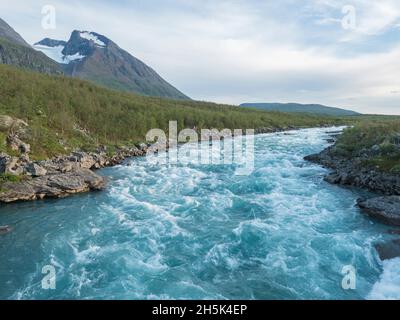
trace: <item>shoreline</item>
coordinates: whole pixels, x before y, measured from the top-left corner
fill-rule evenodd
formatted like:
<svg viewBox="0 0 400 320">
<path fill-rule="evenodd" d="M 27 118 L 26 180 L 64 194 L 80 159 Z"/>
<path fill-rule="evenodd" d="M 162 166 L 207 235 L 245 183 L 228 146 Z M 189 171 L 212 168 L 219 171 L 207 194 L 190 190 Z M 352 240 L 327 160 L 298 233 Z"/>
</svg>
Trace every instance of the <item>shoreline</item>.
<svg viewBox="0 0 400 320">
<path fill-rule="evenodd" d="M 6 182 L 2 184 L 2 190 L 0 192 L 0 203 L 13 203 L 23 201 L 30 201 L 41 200 L 49 198 L 64 198 L 79 193 L 102 190 L 106 187 L 107 179 L 95 173 L 96 170 L 121 164 L 127 159 L 144 156 L 150 153 L 156 153 L 169 150 L 168 144 L 157 143 L 151 144 L 141 143 L 130 147 L 122 147 L 112 155 L 108 155 L 105 147 L 99 146 L 96 152 L 92 152 L 76 151 L 67 156 L 62 156 L 51 159 L 39 161 L 26 161 L 17 166 L 19 159 L 5 154 L 0 155 L 1 161 L 5 168 L 5 172 L 20 172 L 21 181 L 15 182 Z M 281 133 L 294 130 L 309 129 L 292 126 L 284 128 L 272 128 L 268 127 L 255 129 L 255 135 L 271 133 Z M 335 128 L 338 126 L 322 125 L 314 128 Z"/>
<path fill-rule="evenodd" d="M 336 140 L 335 143 L 317 154 L 310 155 L 303 158 L 307 161 L 318 164 L 332 171 L 325 176 L 324 180 L 331 184 L 354 187 L 364 189 L 374 193 L 376 195 L 368 199 L 362 198 L 358 199 L 356 206 L 360 209 L 362 213 L 378 222 L 386 225 L 393 229 L 388 229 L 387 233 L 394 235 L 400 235 L 400 175 L 395 173 L 385 172 L 373 166 L 366 166 L 363 160 L 372 154 L 372 150 L 368 151 L 362 156 L 351 159 L 338 155 L 334 152 L 336 144 Z M 389 260 L 400 257 L 400 237 L 395 239 L 374 245 L 381 261 Z"/>
<path fill-rule="evenodd" d="M 154 247 L 141 246 L 142 241 L 156 241 L 156 249 L 170 241 L 178 245 L 177 250 L 183 249 L 178 241 L 185 241 L 185 251 L 170 251 L 168 246 L 161 253 L 163 262 L 179 253 L 181 259 L 198 259 L 194 250 L 200 242 L 205 245 L 204 256 L 214 253 L 215 240 L 227 234 L 226 242 L 230 248 L 237 248 L 237 239 L 250 239 L 242 250 L 252 250 L 254 244 L 248 236 L 256 235 L 261 237 L 257 251 L 250 251 L 253 256 L 262 258 L 265 247 L 276 255 L 281 253 L 279 247 L 265 241 L 265 234 L 290 250 L 296 241 L 302 244 L 292 253 L 298 257 L 308 256 L 308 261 L 319 261 L 337 276 L 339 287 L 328 286 L 333 297 L 337 294 L 347 295 L 340 288 L 340 270 L 348 261 L 335 260 L 333 254 L 326 257 L 326 246 L 318 246 L 322 242 L 328 241 L 348 257 L 357 256 L 357 270 L 363 272 L 362 282 L 369 284 L 361 291 L 353 292 L 354 296 L 366 297 L 380 276 L 378 258 L 371 264 L 362 259 L 364 254 L 376 258 L 376 252 L 370 240 L 376 239 L 383 230 L 366 222 L 354 206 L 357 195 L 323 183 L 321 175 L 327 171 L 303 161 L 298 156 L 320 151 L 326 147 L 327 132 L 339 130 L 335 128 L 319 128 L 280 133 L 264 134 L 256 137 L 257 154 L 261 157 L 256 161 L 256 175 L 237 179 L 231 176 L 233 167 L 207 168 L 196 165 L 190 168 L 172 166 L 173 176 L 169 169 L 161 165 L 149 165 L 145 158 L 128 159 L 121 165 L 97 173 L 109 177 L 109 185 L 104 192 L 85 194 L 67 199 L 22 203 L 3 207 L 3 224 L 15 228 L 8 236 L 2 237 L 5 252 L 14 239 L 33 239 L 37 241 L 27 241 L 25 250 L 37 250 L 46 256 L 53 252 L 55 261 L 71 267 L 70 274 L 79 275 L 83 264 L 99 257 L 105 262 L 114 261 L 116 255 L 129 257 L 130 252 L 134 257 L 136 250 L 130 250 L 126 256 L 125 247 L 144 248 L 143 259 L 133 260 L 136 265 L 145 260 Z M 312 269 L 305 263 L 304 270 L 314 275 L 312 281 L 323 284 L 326 273 L 311 264 Z M 10 262 L 4 267 L 15 268 L 12 258 L 24 255 L 16 250 L 9 254 Z M 123 279 L 133 272 L 128 266 L 118 274 Z M 172 268 L 178 278 L 182 271 L 191 272 L 190 268 Z M 246 260 L 233 253 L 235 259 L 246 269 Z M 198 241 L 184 234 L 199 235 L 198 239 L 210 239 L 210 242 Z M 268 261 L 263 264 L 255 264 L 255 272 L 259 272 Z M 76 247 L 81 256 L 92 260 L 77 260 Z M 289 186 L 294 178 L 297 182 L 288 188 L 281 189 L 282 184 Z M 308 181 L 313 189 L 301 191 Z M 280 272 L 280 264 L 267 270 Z M 165 273 L 156 260 L 157 272 Z M 62 289 L 59 294 L 68 297 L 69 292 Z M 286 261 L 294 262 L 290 256 L 281 256 Z M 34 263 L 38 260 L 34 257 L 24 263 Z M 207 237 L 210 227 L 215 237 Z M 239 206 L 230 206 L 237 199 Z M 288 159 L 288 163 L 283 166 L 282 159 Z M 11 287 L 9 292 L 13 295 L 16 291 Z M 254 208 L 254 214 L 249 213 L 249 208 Z M 97 251 L 102 245 L 106 251 Z M 69 287 L 74 288 L 74 283 L 68 282 Z M 150 273 L 155 274 L 152 263 Z M 350 226 L 359 230 L 353 233 Z M 215 264 L 210 260 L 206 266 Z M 305 287 L 298 281 L 299 288 Z M 317 192 L 319 197 L 312 200 Z M 112 291 L 105 291 L 106 296 Z M 115 248 L 114 243 L 121 244 Z M 196 144 L 188 148 L 196 148 Z"/>
</svg>

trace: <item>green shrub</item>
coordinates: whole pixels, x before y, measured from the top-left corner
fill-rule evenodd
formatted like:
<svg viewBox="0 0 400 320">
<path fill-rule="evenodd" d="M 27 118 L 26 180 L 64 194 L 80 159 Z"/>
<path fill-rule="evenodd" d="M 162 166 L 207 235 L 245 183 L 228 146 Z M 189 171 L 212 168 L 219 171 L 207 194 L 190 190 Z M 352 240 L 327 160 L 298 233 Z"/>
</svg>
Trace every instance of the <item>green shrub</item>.
<svg viewBox="0 0 400 320">
<path fill-rule="evenodd" d="M 397 165 L 396 165 L 390 170 L 391 172 L 396 174 L 400 174 L 400 164 L 399 164 Z"/>
<path fill-rule="evenodd" d="M 393 155 L 400 150 L 398 148 L 397 146 L 393 144 L 388 142 L 383 142 L 385 143 L 380 144 L 380 151 L 382 155 Z"/>
<path fill-rule="evenodd" d="M 0 174 L 0 184 L 7 182 L 17 182 L 21 181 L 21 177 L 19 176 L 14 175 L 10 174 L 6 174 L 2 173 L 4 174 Z"/>
<path fill-rule="evenodd" d="M 365 166 L 372 166 L 382 171 L 397 173 L 400 167 L 400 150 L 399 146 L 395 144 L 399 136 L 400 130 L 400 121 L 399 117 L 391 116 L 393 117 L 361 117 L 362 121 L 358 123 L 353 127 L 345 130 L 343 134 L 338 139 L 336 149 L 348 151 L 350 154 L 342 154 L 348 157 L 357 156 L 360 151 L 364 149 L 371 151 L 372 146 L 379 145 L 379 152 L 374 156 L 367 159 L 363 162 Z"/>
</svg>

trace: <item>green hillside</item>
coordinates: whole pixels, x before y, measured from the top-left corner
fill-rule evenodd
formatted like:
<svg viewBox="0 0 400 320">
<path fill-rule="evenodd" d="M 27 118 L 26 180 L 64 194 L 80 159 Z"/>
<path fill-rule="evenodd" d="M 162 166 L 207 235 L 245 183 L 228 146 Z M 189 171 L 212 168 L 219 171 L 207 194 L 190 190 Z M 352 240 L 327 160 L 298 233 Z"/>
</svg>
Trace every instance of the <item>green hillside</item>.
<svg viewBox="0 0 400 320">
<path fill-rule="evenodd" d="M 318 104 L 310 104 L 288 103 L 245 103 L 240 105 L 241 107 L 252 108 L 268 111 L 279 111 L 283 112 L 304 113 L 308 113 L 324 115 L 335 116 L 351 116 L 360 115 L 359 113 L 349 110 L 334 107 L 330 107 Z"/>
<path fill-rule="evenodd" d="M 345 120 L 338 118 L 317 116 L 297 115 L 242 109 L 232 106 L 201 102 L 155 98 L 119 92 L 99 87 L 88 82 L 61 76 L 54 76 L 30 72 L 10 66 L 0 65 L 0 115 L 10 115 L 25 121 L 30 125 L 23 139 L 32 145 L 32 158 L 44 158 L 69 152 L 75 148 L 90 149 L 100 144 L 109 145 L 119 145 L 143 141 L 147 131 L 152 128 L 167 129 L 169 120 L 177 120 L 179 128 L 244 128 L 285 128 L 289 126 L 307 127 L 325 124 L 342 124 Z M 5 138 L 8 133 L 2 132 L 0 146 L 5 152 Z"/>
</svg>

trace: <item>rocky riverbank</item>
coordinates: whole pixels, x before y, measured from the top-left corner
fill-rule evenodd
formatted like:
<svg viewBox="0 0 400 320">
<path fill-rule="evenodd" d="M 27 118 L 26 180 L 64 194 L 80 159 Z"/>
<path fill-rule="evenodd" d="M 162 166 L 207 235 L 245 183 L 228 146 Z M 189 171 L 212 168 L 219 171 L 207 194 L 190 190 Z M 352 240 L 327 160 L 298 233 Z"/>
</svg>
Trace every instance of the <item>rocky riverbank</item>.
<svg viewBox="0 0 400 320">
<path fill-rule="evenodd" d="M 324 179 L 331 184 L 337 184 L 345 186 L 352 186 L 366 189 L 377 194 L 377 196 L 369 199 L 358 199 L 357 205 L 363 213 L 381 222 L 391 226 L 400 227 L 400 174 L 393 172 L 387 172 L 383 171 L 378 167 L 369 164 L 369 160 L 373 157 L 379 156 L 380 151 L 380 147 L 376 145 L 368 149 L 365 148 L 352 157 L 344 156 L 336 149 L 337 145 L 336 140 L 340 133 L 335 133 L 329 140 L 333 145 L 327 148 L 320 153 L 307 156 L 304 160 L 319 164 L 332 170 Z M 400 256 L 400 238 L 386 243 L 377 244 L 376 248 L 381 259 L 383 260 L 395 258 Z M 392 230 L 391 234 L 400 234 L 400 230 Z"/>
<path fill-rule="evenodd" d="M 110 153 L 105 146 L 99 146 L 95 152 L 76 151 L 66 156 L 59 156 L 52 159 L 40 161 L 30 160 L 31 146 L 23 141 L 29 125 L 22 120 L 5 115 L 0 115 L 0 132 L 7 132 L 6 143 L 7 150 L 12 152 L 0 152 L 0 202 L 10 202 L 34 200 L 48 198 L 61 198 L 72 194 L 95 190 L 100 190 L 104 188 L 106 183 L 105 178 L 97 174 L 93 170 L 115 165 L 122 163 L 126 158 L 140 156 L 165 150 L 167 144 L 147 144 L 143 143 L 127 147 L 121 147 Z"/>
<path fill-rule="evenodd" d="M 350 156 L 344 156 L 338 151 L 336 142 L 337 134 L 332 137 L 334 144 L 319 153 L 307 156 L 305 160 L 317 163 L 332 170 L 324 179 L 330 183 L 363 188 L 381 195 L 373 200 L 360 199 L 358 204 L 363 211 L 377 217 L 383 215 L 379 212 L 397 213 L 400 220 L 400 197 L 392 197 L 400 195 L 400 174 L 396 172 L 389 172 L 381 170 L 379 167 L 369 164 L 370 159 L 380 154 L 379 146 L 374 146 L 368 149 L 365 148 L 356 154 Z"/>
<path fill-rule="evenodd" d="M 366 164 L 372 155 L 376 155 L 376 149 L 365 150 L 357 156 L 352 157 L 350 158 L 342 156 L 336 152 L 335 145 L 333 145 L 322 151 L 321 153 L 312 155 L 305 157 L 306 160 L 316 163 L 333 170 L 330 174 L 325 177 L 326 181 L 333 184 L 338 184 L 363 188 L 367 189 L 373 192 L 377 192 L 387 195 L 400 195 L 400 175 L 396 173 L 382 171 L 375 166 Z"/>
<path fill-rule="evenodd" d="M 0 173 L 11 175 L 18 177 L 18 181 L 9 181 L 5 182 L 1 185 L 0 196 L 0 202 L 9 202 L 33 200 L 48 198 L 61 198 L 72 194 L 84 192 L 91 190 L 100 190 L 104 188 L 106 183 L 105 178 L 95 173 L 93 170 L 116 165 L 122 163 L 126 158 L 139 156 L 143 156 L 150 152 L 156 152 L 166 149 L 162 144 L 148 145 L 144 143 L 136 146 L 122 148 L 116 151 L 113 155 L 109 155 L 105 147 L 101 147 L 95 152 L 85 152 L 81 151 L 73 152 L 70 156 L 58 157 L 50 160 L 38 161 L 30 161 L 28 154 L 24 154 L 19 157 L 15 157 L 4 154 L 0 154 Z"/>
<path fill-rule="evenodd" d="M 76 151 L 67 156 L 60 156 L 49 160 L 35 161 L 30 160 L 31 147 L 20 138 L 24 130 L 28 125 L 21 120 L 5 116 L 0 116 L 0 129 L 9 131 L 6 141 L 8 148 L 12 150 L 14 156 L 4 153 L 0 153 L 0 172 L 2 179 L 0 187 L 0 202 L 7 202 L 24 201 L 48 198 L 61 198 L 72 194 L 84 192 L 91 190 L 101 190 L 106 184 L 105 178 L 97 174 L 93 170 L 122 163 L 128 157 L 142 156 L 150 152 L 156 152 L 166 149 L 164 144 L 140 144 L 128 147 L 122 147 L 112 152 L 108 152 L 105 146 L 100 147 L 94 152 Z"/>
<path fill-rule="evenodd" d="M 67 156 L 60 156 L 53 159 L 38 161 L 31 161 L 29 155 L 32 148 L 20 138 L 24 134 L 20 134 L 28 125 L 24 121 L 6 116 L 0 116 L 0 129 L 10 132 L 7 137 L 7 145 L 19 156 L 14 156 L 4 153 L 0 153 L 0 174 L 9 178 L 12 177 L 11 181 L 3 181 L 0 186 L 0 202 L 27 201 L 48 198 L 61 198 L 77 193 L 103 189 L 106 184 L 105 178 L 97 174 L 93 170 L 116 165 L 131 157 L 135 157 L 166 150 L 169 144 L 147 144 L 143 143 L 133 146 L 120 148 L 111 154 L 104 145 L 93 152 L 76 151 Z M 279 132 L 298 129 L 295 126 L 274 128 L 266 127 L 255 130 L 255 134 Z"/>
</svg>

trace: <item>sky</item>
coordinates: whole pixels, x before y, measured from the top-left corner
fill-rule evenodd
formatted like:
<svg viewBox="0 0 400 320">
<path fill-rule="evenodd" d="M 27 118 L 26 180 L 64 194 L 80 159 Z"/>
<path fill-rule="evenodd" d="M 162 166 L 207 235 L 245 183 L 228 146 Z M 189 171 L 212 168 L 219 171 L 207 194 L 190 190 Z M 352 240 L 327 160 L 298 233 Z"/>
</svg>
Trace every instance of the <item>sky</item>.
<svg viewBox="0 0 400 320">
<path fill-rule="evenodd" d="M 232 104 L 248 102 L 284 102 L 317 103 L 350 109 L 364 113 L 387 114 L 400 114 L 400 0 L 161 0 L 67 0 L 38 0 L 34 1 L 18 0 L 0 0 L 0 16 L 32 44 L 46 37 L 67 41 L 73 29 L 94 31 L 108 37 L 121 47 L 153 68 L 164 78 L 193 99 Z M 52 5 L 56 11 L 55 29 L 43 29 L 42 24 L 43 16 L 42 11 L 44 5 Z"/>
</svg>

